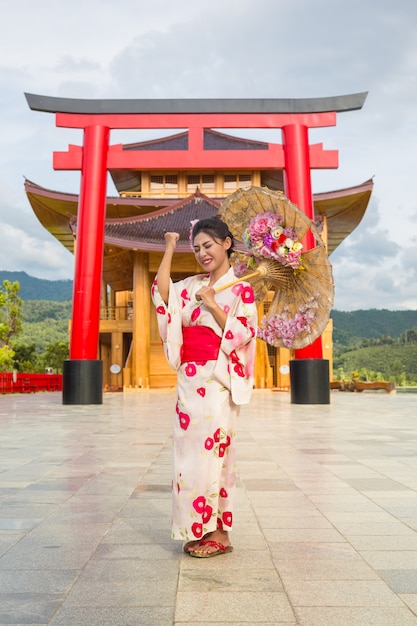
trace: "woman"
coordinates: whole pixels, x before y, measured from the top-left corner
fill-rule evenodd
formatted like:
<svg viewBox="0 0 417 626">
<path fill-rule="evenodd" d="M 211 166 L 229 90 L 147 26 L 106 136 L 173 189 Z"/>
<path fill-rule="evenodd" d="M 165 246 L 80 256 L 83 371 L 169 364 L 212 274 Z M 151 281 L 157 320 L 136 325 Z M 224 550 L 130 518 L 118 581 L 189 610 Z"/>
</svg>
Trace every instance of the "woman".
<svg viewBox="0 0 417 626">
<path fill-rule="evenodd" d="M 168 362 L 178 372 L 176 414 L 174 425 L 173 524 L 172 538 L 186 541 L 183 549 L 193 557 L 209 557 L 232 551 L 228 532 L 232 529 L 233 512 L 232 507 L 235 478 L 235 432 L 238 405 L 249 402 L 253 386 L 253 373 L 256 343 L 257 311 L 252 286 L 241 281 L 220 291 L 221 287 L 236 280 L 229 258 L 232 251 L 233 238 L 226 224 L 216 217 L 198 221 L 192 228 L 190 239 L 196 259 L 205 272 L 175 283 L 171 281 L 171 264 L 179 234 L 171 232 L 165 234 L 166 249 L 152 288 L 152 295 L 157 314 L 159 330 Z"/>
</svg>

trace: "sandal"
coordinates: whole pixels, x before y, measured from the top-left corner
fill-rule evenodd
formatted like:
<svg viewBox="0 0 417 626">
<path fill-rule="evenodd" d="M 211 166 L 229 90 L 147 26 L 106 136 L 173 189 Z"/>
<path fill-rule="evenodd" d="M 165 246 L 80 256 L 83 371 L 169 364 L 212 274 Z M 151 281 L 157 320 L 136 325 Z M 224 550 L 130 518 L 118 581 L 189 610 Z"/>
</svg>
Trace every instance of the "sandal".
<svg viewBox="0 0 417 626">
<path fill-rule="evenodd" d="M 216 548 L 216 550 L 211 552 L 201 552 L 195 551 L 189 552 L 190 556 L 198 558 L 207 558 L 217 556 L 217 555 L 229 553 L 233 551 L 233 547 L 229 545 L 230 546 L 225 546 L 219 542 L 210 540 L 201 540 L 199 543 L 200 546 L 205 546 L 205 545 Z"/>
</svg>

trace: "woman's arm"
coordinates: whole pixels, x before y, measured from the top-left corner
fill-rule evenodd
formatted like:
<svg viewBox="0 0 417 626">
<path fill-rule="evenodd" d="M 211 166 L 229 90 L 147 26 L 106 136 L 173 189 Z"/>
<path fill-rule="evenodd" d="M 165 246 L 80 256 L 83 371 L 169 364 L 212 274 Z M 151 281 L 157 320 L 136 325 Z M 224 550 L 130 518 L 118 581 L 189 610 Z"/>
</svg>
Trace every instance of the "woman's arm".
<svg viewBox="0 0 417 626">
<path fill-rule="evenodd" d="M 211 287 L 205 286 L 200 288 L 196 295 L 197 299 L 202 301 L 203 303 L 212 314 L 219 326 L 224 330 L 226 323 L 227 319 L 227 315 L 223 309 L 219 306 L 215 300 L 215 290 Z"/>
<path fill-rule="evenodd" d="M 174 232 L 166 232 L 164 236 L 166 244 L 165 251 L 160 266 L 159 266 L 156 279 L 159 292 L 166 305 L 168 302 L 172 260 L 175 250 L 177 241 L 179 240 L 179 234 Z"/>
</svg>

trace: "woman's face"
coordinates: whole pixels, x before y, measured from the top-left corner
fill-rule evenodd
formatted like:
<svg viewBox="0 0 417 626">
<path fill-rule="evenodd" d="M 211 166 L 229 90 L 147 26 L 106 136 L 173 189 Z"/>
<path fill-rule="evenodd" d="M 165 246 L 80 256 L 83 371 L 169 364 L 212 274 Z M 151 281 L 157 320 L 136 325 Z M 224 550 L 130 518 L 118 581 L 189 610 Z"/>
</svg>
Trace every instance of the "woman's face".
<svg viewBox="0 0 417 626">
<path fill-rule="evenodd" d="M 214 239 L 212 235 L 200 231 L 194 239 L 194 252 L 197 261 L 204 270 L 211 273 L 223 267 L 228 269 L 229 263 L 227 251 L 231 245 L 231 239 L 228 237 L 223 241 L 219 239 Z"/>
</svg>

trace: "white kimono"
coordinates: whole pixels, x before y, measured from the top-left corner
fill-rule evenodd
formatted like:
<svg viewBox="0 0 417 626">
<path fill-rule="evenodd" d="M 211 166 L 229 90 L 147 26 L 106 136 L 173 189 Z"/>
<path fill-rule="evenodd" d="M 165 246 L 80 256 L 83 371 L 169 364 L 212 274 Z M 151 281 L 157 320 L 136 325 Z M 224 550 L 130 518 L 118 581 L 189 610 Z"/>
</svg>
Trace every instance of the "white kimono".
<svg viewBox="0 0 417 626">
<path fill-rule="evenodd" d="M 257 328 L 257 309 L 252 288 L 249 283 L 243 281 L 216 294 L 216 301 L 228 315 L 224 331 L 218 324 L 208 309 L 195 298 L 195 293 L 204 285 L 208 285 L 209 275 L 200 274 L 170 285 L 168 306 L 160 297 L 155 279 L 152 289 L 152 297 L 156 308 L 159 330 L 168 362 L 178 373 L 176 415 L 174 423 L 173 525 L 171 534 L 174 539 L 187 540 L 198 539 L 217 528 L 228 530 L 232 528 L 233 513 L 232 507 L 235 479 L 235 433 L 238 405 L 248 403 L 252 392 Z M 221 339 L 217 360 L 198 360 L 181 363 L 183 340 L 182 326 L 209 326 Z M 236 279 L 232 267 L 219 281 L 213 287 L 217 288 Z"/>
</svg>

